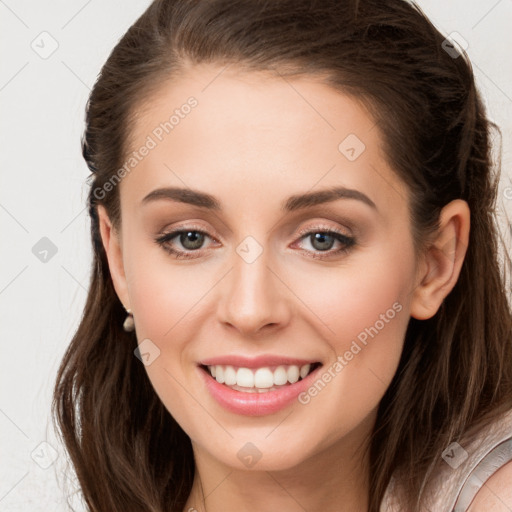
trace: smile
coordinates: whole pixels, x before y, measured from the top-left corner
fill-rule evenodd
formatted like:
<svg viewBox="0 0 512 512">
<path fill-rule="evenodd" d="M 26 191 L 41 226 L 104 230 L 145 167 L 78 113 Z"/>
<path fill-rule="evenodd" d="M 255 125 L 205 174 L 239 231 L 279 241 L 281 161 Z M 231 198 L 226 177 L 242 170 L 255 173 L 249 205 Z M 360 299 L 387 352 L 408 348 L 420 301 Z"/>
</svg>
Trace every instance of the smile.
<svg viewBox="0 0 512 512">
<path fill-rule="evenodd" d="M 226 410 L 236 414 L 250 416 L 260 416 L 275 413 L 287 407 L 297 400 L 300 393 L 307 389 L 315 380 L 322 363 L 282 358 L 271 358 L 265 357 L 253 359 L 248 359 L 235 356 L 204 361 L 197 366 L 208 394 L 213 398 L 215 402 Z"/>
<path fill-rule="evenodd" d="M 237 367 L 230 365 L 210 365 L 206 367 L 211 375 L 219 384 L 223 384 L 241 392 L 268 392 L 290 384 L 294 384 L 300 380 L 306 378 L 309 373 L 317 368 L 320 363 L 309 363 L 301 366 L 295 365 L 282 365 L 270 367 L 270 366 L 255 368 Z"/>
</svg>

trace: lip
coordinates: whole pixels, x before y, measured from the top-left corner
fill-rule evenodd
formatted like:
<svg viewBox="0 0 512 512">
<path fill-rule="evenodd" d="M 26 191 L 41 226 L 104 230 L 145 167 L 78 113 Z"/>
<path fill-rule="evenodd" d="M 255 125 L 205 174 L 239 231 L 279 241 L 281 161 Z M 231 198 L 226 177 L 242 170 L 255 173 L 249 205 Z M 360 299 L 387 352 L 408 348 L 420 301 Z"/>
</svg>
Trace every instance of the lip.
<svg viewBox="0 0 512 512">
<path fill-rule="evenodd" d="M 251 393 L 243 392 L 231 389 L 223 384 L 218 383 L 210 374 L 207 369 L 200 366 L 198 368 L 209 394 L 224 408 L 229 411 L 236 414 L 248 416 L 261 416 L 275 413 L 283 409 L 288 406 L 296 400 L 300 394 L 308 389 L 317 377 L 319 370 L 323 367 L 322 363 L 305 378 L 300 380 L 293 384 L 287 385 L 276 390 L 263 393 Z M 228 358 L 222 358 L 223 363 Z M 281 364 L 284 358 L 280 358 Z M 308 364 L 307 360 L 304 364 Z"/>
<path fill-rule="evenodd" d="M 200 365 L 208 366 L 219 365 L 230 365 L 236 367 L 241 367 L 253 369 L 263 367 L 270 367 L 282 365 L 294 365 L 301 366 L 318 362 L 317 360 L 308 360 L 276 355 L 263 355 L 253 358 L 249 358 L 245 356 L 230 355 L 209 358 L 199 362 Z"/>
</svg>

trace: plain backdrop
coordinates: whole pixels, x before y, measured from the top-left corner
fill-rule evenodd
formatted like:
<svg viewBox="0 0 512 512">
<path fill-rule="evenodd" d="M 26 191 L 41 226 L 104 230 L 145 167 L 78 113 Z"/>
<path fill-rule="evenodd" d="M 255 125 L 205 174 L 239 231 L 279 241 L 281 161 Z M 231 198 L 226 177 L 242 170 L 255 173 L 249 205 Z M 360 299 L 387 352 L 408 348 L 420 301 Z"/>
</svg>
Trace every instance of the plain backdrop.
<svg viewBox="0 0 512 512">
<path fill-rule="evenodd" d="M 85 181 L 89 173 L 79 151 L 86 101 L 101 67 L 118 40 L 149 4 L 148 0 L 57 0 L 50 2 L 31 0 L 0 0 L 0 34 L 2 49 L 0 69 L 1 134 L 0 209 L 1 242 L 0 247 L 0 344 L 0 511 L 68 511 L 65 493 L 73 491 L 76 481 L 66 463 L 66 453 L 55 436 L 50 417 L 51 392 L 60 360 L 77 326 L 85 300 L 91 260 Z M 467 42 L 469 55 L 491 119 L 501 127 L 503 138 L 501 191 L 498 199 L 504 244 L 510 248 L 512 196 L 511 164 L 512 160 L 512 71 L 509 50 L 512 46 L 512 0 L 420 0 L 419 4 L 440 30 L 447 35 L 457 31 Z M 70 499 L 78 511 L 84 509 L 76 497 Z"/>
</svg>

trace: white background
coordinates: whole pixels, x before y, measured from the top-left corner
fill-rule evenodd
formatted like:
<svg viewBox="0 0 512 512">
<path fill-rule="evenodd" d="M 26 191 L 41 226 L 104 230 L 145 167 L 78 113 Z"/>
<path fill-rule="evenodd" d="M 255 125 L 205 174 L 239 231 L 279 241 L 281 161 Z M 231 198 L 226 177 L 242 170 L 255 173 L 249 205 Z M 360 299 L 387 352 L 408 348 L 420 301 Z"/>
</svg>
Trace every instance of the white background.
<svg viewBox="0 0 512 512">
<path fill-rule="evenodd" d="M 89 173 L 80 153 L 80 143 L 87 97 L 101 67 L 118 40 L 149 4 L 149 0 L 73 0 L 48 2 L 32 0 L 0 0 L 0 34 L 2 49 L 0 72 L 1 129 L 0 194 L 1 259 L 0 272 L 0 380 L 0 511 L 67 511 L 63 486 L 66 481 L 65 453 L 55 437 L 49 414 L 52 388 L 59 363 L 78 323 L 86 296 L 91 258 L 85 180 Z M 468 51 L 491 118 L 501 127 L 503 136 L 502 183 L 498 201 L 501 211 L 512 210 L 512 193 L 506 201 L 506 187 L 512 186 L 510 170 L 512 161 L 512 62 L 509 51 L 512 46 L 512 0 L 420 0 L 419 4 L 443 33 L 459 32 L 469 44 Z M 32 247 L 43 237 L 47 237 L 57 246 L 57 253 L 44 264 L 32 252 Z M 58 42 L 58 49 L 45 60 L 32 49 L 31 44 L 42 47 L 41 38 L 46 37 L 45 49 L 51 48 L 49 36 L 39 36 L 45 30 Z M 52 449 L 42 442 L 47 442 L 56 450 L 57 460 L 45 470 L 38 463 L 52 462 Z M 502 223 L 506 244 L 510 245 L 510 230 L 504 217 Z"/>
</svg>

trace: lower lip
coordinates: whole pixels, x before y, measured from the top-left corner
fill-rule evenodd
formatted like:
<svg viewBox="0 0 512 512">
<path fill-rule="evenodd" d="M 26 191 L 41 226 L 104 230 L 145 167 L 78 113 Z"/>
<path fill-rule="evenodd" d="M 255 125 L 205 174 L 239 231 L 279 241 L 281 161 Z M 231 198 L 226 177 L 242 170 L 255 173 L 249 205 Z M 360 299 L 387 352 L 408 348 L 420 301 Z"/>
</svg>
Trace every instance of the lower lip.
<svg viewBox="0 0 512 512">
<path fill-rule="evenodd" d="M 238 414 L 249 416 L 261 416 L 275 413 L 283 409 L 295 401 L 299 395 L 307 389 L 311 384 L 321 366 L 319 366 L 304 379 L 276 390 L 262 393 L 258 392 L 254 393 L 237 391 L 217 382 L 207 371 L 200 367 L 198 367 L 207 388 L 212 397 L 222 406 L 229 411 Z"/>
</svg>

